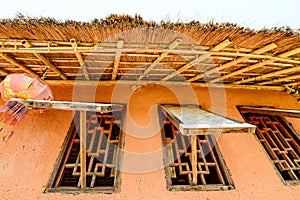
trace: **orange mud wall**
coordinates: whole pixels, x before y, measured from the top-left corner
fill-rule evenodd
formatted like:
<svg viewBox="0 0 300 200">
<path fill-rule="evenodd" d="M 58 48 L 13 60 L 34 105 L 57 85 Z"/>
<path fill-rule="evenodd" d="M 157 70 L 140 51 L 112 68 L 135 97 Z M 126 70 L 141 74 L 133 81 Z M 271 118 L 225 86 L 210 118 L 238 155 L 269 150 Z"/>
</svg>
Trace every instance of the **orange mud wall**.
<svg viewBox="0 0 300 200">
<path fill-rule="evenodd" d="M 74 96 L 72 85 L 51 85 L 56 100 L 67 100 L 107 102 L 126 103 L 127 107 L 125 126 L 125 143 L 124 150 L 129 153 L 125 153 L 123 159 L 123 171 L 121 175 L 121 192 L 113 194 L 78 194 L 44 193 L 73 116 L 73 111 L 63 111 L 49 110 L 42 113 L 32 113 L 28 116 L 17 126 L 4 128 L 1 133 L 1 137 L 5 136 L 12 129 L 15 133 L 7 143 L 0 141 L 0 200 L 20 199 L 24 200 L 31 199 L 91 199 L 182 199 L 231 199 L 300 199 L 300 185 L 292 186 L 286 186 L 281 180 L 263 149 L 256 139 L 254 135 L 238 133 L 222 135 L 218 138 L 218 143 L 236 189 L 225 191 L 207 191 L 171 192 L 167 190 L 164 170 L 162 166 L 162 146 L 161 137 L 158 126 L 157 104 L 195 104 L 194 94 L 198 104 L 204 109 L 223 112 L 227 116 L 235 119 L 243 120 L 235 105 L 272 106 L 279 108 L 300 109 L 300 104 L 291 96 L 283 92 L 229 89 L 225 90 L 220 89 L 194 88 L 192 92 L 179 86 L 166 87 L 157 85 L 146 85 L 141 87 L 126 85 L 121 86 L 117 89 L 113 86 L 100 86 L 94 94 L 85 87 L 78 87 Z M 296 130 L 300 130 L 299 119 L 291 121 Z M 146 156 L 155 152 L 155 156 Z"/>
</svg>

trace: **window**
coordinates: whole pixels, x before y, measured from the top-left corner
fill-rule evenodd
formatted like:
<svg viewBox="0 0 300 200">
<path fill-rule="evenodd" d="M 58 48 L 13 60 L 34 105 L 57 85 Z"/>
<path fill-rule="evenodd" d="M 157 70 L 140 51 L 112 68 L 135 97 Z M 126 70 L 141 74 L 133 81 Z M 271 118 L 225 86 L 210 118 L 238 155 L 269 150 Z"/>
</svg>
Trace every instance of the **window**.
<svg viewBox="0 0 300 200">
<path fill-rule="evenodd" d="M 164 149 L 164 161 L 167 183 L 167 188 L 172 191 L 197 190 L 228 190 L 234 188 L 233 183 L 231 180 L 226 166 L 214 137 L 215 132 L 220 129 L 219 125 L 224 124 L 228 126 L 222 131 L 228 132 L 229 125 L 233 130 L 237 130 L 251 132 L 253 126 L 235 121 L 234 122 L 227 118 L 221 121 L 221 116 L 202 110 L 197 107 L 182 107 L 180 112 L 178 107 L 161 106 L 160 116 L 163 127 L 162 132 L 162 138 Z M 215 121 L 211 122 L 212 127 L 212 132 L 209 132 L 208 118 L 211 119 L 216 119 L 221 123 L 219 124 Z M 191 123 L 191 118 L 196 123 L 196 124 Z M 233 128 L 237 125 L 237 129 Z M 196 126 L 196 130 L 192 128 Z M 202 129 L 198 127 L 206 127 Z M 248 130 L 244 130 L 247 126 Z"/>
<path fill-rule="evenodd" d="M 286 184 L 292 184 L 299 183 L 300 175 L 300 140 L 299 136 L 296 132 L 286 121 L 284 117 L 280 116 L 280 112 L 270 112 L 274 109 L 261 109 L 255 108 L 251 109 L 247 108 L 239 107 L 239 110 L 246 122 L 253 124 L 257 127 L 256 131 L 256 135 L 258 139 L 264 148 L 272 162 L 276 167 L 277 170 Z"/>
<path fill-rule="evenodd" d="M 86 187 L 82 188 L 81 181 L 80 142 L 79 132 L 76 124 L 79 124 L 79 112 L 77 111 L 66 138 L 62 149 L 46 192 L 68 192 L 72 193 L 81 192 L 98 192 L 109 193 L 118 192 L 120 188 L 120 174 L 119 167 L 121 163 L 121 150 L 123 146 L 123 134 L 121 130 L 122 112 L 118 111 L 116 112 L 103 114 L 92 112 L 86 112 L 86 154 L 85 152 L 86 168 L 85 176 L 86 182 Z"/>
</svg>

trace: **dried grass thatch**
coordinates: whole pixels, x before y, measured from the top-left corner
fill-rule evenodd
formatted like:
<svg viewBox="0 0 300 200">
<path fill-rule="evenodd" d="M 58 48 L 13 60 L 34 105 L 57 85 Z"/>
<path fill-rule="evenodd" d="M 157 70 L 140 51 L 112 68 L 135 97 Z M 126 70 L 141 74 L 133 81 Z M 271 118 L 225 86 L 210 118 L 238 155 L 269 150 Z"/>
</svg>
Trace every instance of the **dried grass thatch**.
<svg viewBox="0 0 300 200">
<path fill-rule="evenodd" d="M 4 76 L 8 74 L 23 71 L 49 80 L 72 79 L 79 76 L 83 79 L 88 78 L 98 80 L 117 80 L 127 75 L 126 79 L 134 80 L 138 79 L 155 80 L 161 80 L 180 81 L 178 74 L 169 78 L 164 77 L 177 71 L 187 80 L 194 83 L 210 82 L 214 84 L 223 83 L 230 85 L 241 85 L 261 87 L 265 86 L 270 88 L 279 87 L 291 89 L 296 95 L 300 84 L 299 66 L 300 62 L 300 30 L 293 30 L 287 27 L 258 30 L 254 30 L 229 23 L 216 23 L 212 21 L 204 23 L 195 20 L 188 23 L 163 21 L 159 23 L 152 21 L 144 21 L 140 15 L 133 16 L 125 15 L 111 15 L 103 19 L 95 19 L 89 22 L 68 21 L 61 21 L 51 18 L 37 18 L 27 17 L 19 14 L 15 19 L 0 19 L 0 40 L 2 44 L 0 60 L 0 73 Z M 202 59 L 188 67 L 188 63 L 210 51 L 210 59 Z M 169 48 L 180 38 L 180 43 L 166 54 L 162 53 Z M 150 66 L 146 76 L 140 76 Z M 85 73 L 80 60 L 84 60 Z M 214 71 L 215 67 L 219 70 L 218 74 Z M 28 41 L 31 45 L 23 46 Z M 120 59 L 115 58 L 119 55 Z"/>
</svg>

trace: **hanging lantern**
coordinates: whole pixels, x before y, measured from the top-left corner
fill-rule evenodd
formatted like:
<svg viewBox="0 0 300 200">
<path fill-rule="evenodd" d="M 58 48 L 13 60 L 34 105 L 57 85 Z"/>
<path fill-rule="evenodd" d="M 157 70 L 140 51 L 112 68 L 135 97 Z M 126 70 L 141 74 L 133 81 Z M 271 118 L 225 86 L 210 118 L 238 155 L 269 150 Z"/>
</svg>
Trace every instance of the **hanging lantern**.
<svg viewBox="0 0 300 200">
<path fill-rule="evenodd" d="M 20 122 L 26 115 L 29 111 L 24 101 L 29 100 L 53 100 L 53 96 L 51 90 L 47 84 L 43 81 L 25 74 L 11 74 L 6 77 L 0 84 L 1 98 L 6 102 L 0 109 L 0 120 L 11 125 L 14 125 Z"/>
</svg>

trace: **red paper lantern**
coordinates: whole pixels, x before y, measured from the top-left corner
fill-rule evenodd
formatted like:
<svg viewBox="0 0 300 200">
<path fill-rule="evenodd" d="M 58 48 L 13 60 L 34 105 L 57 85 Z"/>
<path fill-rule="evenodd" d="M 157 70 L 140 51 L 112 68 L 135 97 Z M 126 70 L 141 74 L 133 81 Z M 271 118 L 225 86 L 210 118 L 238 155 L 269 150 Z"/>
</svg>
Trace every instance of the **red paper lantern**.
<svg viewBox="0 0 300 200">
<path fill-rule="evenodd" d="M 28 113 L 30 109 L 26 105 L 25 100 L 53 100 L 53 96 L 51 90 L 47 84 L 43 81 L 25 74 L 11 74 L 6 77 L 0 84 L 0 90 L 2 99 L 7 102 L 0 108 L 0 120 L 7 124 L 14 125 L 19 123 Z"/>
<path fill-rule="evenodd" d="M 43 81 L 25 74 L 12 74 L 8 76 L 1 82 L 0 86 L 1 98 L 5 101 L 7 101 L 12 98 L 20 98 L 24 100 L 32 99 L 33 100 L 53 100 L 53 96 L 51 90 L 47 84 Z"/>
</svg>

